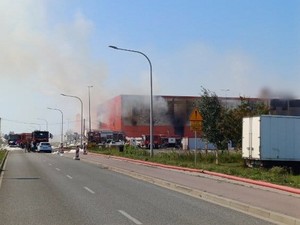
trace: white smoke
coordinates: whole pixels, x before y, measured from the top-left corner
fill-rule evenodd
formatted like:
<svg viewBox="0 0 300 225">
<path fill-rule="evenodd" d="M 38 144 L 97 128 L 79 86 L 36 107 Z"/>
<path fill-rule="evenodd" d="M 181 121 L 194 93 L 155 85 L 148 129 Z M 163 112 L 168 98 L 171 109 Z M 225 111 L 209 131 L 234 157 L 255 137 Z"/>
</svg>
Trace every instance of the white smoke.
<svg viewBox="0 0 300 225">
<path fill-rule="evenodd" d="M 55 106 L 64 108 L 67 112 L 69 103 L 74 105 L 70 100 L 66 100 L 68 104 L 61 106 L 63 97 L 58 96 L 62 93 L 78 96 L 85 102 L 84 111 L 87 112 L 88 108 L 88 86 L 93 85 L 91 98 L 94 103 L 91 110 L 94 119 L 96 116 L 96 102 L 100 101 L 93 96 L 103 96 L 104 91 L 102 86 L 107 74 L 105 64 L 92 55 L 92 47 L 89 43 L 94 30 L 94 24 L 79 11 L 74 14 L 72 19 L 68 21 L 54 21 L 50 16 L 52 7 L 61 1 L 35 0 L 18 0 L 14 1 L 6 0 L 0 0 L 0 28 L 1 32 L 0 39 L 0 93 L 2 97 L 10 93 L 9 98 L 14 101 L 14 105 L 18 105 L 23 111 L 22 116 L 18 114 L 17 109 L 12 109 L 16 115 L 10 115 L 14 118 L 23 118 L 19 120 L 28 120 L 27 116 L 32 115 L 34 110 L 39 110 L 43 108 Z M 48 101 L 49 106 L 46 99 L 58 99 Z M 25 101 L 19 100 L 23 96 Z M 3 104 L 7 104 L 2 98 Z"/>
</svg>

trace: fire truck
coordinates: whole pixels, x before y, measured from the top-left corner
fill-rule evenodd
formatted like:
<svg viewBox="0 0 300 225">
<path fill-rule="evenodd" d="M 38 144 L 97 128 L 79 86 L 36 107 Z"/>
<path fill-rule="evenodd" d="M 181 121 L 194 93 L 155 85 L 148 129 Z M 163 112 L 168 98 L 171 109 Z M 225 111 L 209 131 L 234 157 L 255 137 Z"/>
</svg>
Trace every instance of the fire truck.
<svg viewBox="0 0 300 225">
<path fill-rule="evenodd" d="M 48 131 L 39 131 L 37 130 L 32 132 L 31 146 L 31 150 L 34 151 L 37 149 L 37 144 L 41 142 L 49 142 L 49 138 L 50 136 Z"/>
<path fill-rule="evenodd" d="M 182 137 L 175 135 L 172 136 L 168 135 L 159 134 L 157 135 L 153 135 L 153 148 L 157 149 L 162 148 L 181 148 L 181 143 Z M 141 147 L 149 149 L 150 147 L 150 135 L 142 135 L 142 140 Z"/>
<path fill-rule="evenodd" d="M 20 142 L 20 147 L 24 149 L 24 148 L 29 149 L 31 144 L 32 138 L 32 133 L 21 133 L 20 136 L 21 137 Z"/>
<path fill-rule="evenodd" d="M 90 143 L 99 144 L 97 145 L 105 144 L 110 141 L 116 141 L 114 142 L 120 141 L 124 141 L 125 139 L 125 134 L 121 131 L 120 131 L 102 130 L 100 131 L 94 131 L 88 132 L 88 142 Z"/>
</svg>

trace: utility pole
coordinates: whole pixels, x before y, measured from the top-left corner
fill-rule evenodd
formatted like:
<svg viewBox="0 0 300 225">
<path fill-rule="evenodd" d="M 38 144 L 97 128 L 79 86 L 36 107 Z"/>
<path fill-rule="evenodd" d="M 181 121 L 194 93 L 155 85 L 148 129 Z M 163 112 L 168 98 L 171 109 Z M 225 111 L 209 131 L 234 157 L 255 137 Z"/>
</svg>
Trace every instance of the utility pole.
<svg viewBox="0 0 300 225">
<path fill-rule="evenodd" d="M 90 93 L 90 88 L 94 87 L 92 86 L 88 86 L 88 92 L 89 106 L 89 132 L 91 132 L 91 108 Z"/>
<path fill-rule="evenodd" d="M 149 120 L 150 134 L 150 157 L 153 157 L 154 154 L 153 149 L 153 93 L 152 76 L 152 64 L 148 56 L 142 52 L 134 50 L 128 49 L 119 48 L 115 46 L 108 46 L 111 48 L 117 50 L 125 51 L 130 52 L 137 53 L 143 55 L 147 60 L 149 64 L 150 68 L 150 113 L 149 117 L 150 121 Z"/>
</svg>

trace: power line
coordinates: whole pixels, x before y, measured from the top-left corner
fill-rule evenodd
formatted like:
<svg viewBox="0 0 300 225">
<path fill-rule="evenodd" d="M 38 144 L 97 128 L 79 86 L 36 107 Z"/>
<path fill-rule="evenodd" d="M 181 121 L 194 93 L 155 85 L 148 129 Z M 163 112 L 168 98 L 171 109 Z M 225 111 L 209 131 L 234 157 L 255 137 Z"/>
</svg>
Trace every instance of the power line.
<svg viewBox="0 0 300 225">
<path fill-rule="evenodd" d="M 30 125 L 40 125 L 39 123 L 29 122 L 22 121 L 9 119 L 1 117 L 2 121 L 4 121 L 16 123 Z M 64 122 L 64 124 L 69 123 L 73 123 L 80 122 L 80 120 L 74 120 L 72 121 Z M 49 125 L 61 125 L 61 123 L 49 123 Z"/>
<path fill-rule="evenodd" d="M 40 125 L 38 123 L 28 122 L 16 120 L 8 119 L 2 117 L 2 120 L 5 121 L 16 123 L 22 124 L 33 125 Z"/>
</svg>

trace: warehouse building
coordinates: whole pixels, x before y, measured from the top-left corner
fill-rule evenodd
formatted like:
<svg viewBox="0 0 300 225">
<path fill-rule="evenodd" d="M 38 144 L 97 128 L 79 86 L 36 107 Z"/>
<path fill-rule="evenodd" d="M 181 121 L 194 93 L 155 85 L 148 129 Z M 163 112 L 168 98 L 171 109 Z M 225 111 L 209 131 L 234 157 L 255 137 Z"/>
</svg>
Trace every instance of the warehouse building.
<svg viewBox="0 0 300 225">
<path fill-rule="evenodd" d="M 139 95 L 119 95 L 111 99 L 100 105 L 98 112 L 99 124 L 98 130 L 105 130 L 122 131 L 129 137 L 139 137 L 143 134 L 149 134 L 150 100 L 149 96 Z M 194 137 L 195 133 L 191 130 L 190 123 L 190 116 L 200 97 L 198 96 L 153 96 L 153 134 L 161 134 L 170 136 L 177 135 L 184 137 Z M 291 115 L 300 116 L 300 100 L 288 100 L 270 99 L 270 100 L 255 98 L 248 98 L 249 103 L 254 102 L 261 101 L 270 106 L 271 114 L 282 115 Z M 241 102 L 240 98 L 224 98 L 220 97 L 219 99 L 224 106 L 230 108 L 238 106 Z"/>
</svg>

